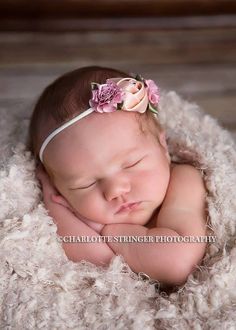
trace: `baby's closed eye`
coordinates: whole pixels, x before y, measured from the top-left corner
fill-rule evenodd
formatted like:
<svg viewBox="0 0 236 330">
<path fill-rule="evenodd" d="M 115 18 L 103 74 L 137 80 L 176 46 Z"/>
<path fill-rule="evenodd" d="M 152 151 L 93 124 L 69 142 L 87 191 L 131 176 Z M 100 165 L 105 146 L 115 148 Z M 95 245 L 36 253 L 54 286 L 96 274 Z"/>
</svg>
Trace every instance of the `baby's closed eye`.
<svg viewBox="0 0 236 330">
<path fill-rule="evenodd" d="M 95 184 L 96 184 L 97 181 L 94 181 L 94 182 L 90 184 L 85 186 L 72 189 L 73 190 L 78 189 L 82 189 L 80 190 L 85 189 L 89 188 Z"/>
<path fill-rule="evenodd" d="M 137 161 L 129 163 L 128 165 L 125 165 L 124 169 L 130 168 L 135 166 L 139 164 L 140 162 L 141 164 L 141 162 L 144 158 L 143 156 L 142 158 L 137 160 Z"/>
<path fill-rule="evenodd" d="M 128 169 L 134 167 L 142 162 L 145 157 L 145 156 L 141 158 L 138 158 L 138 160 L 132 161 L 129 162 L 122 166 L 123 169 Z M 78 189 L 80 190 L 87 189 L 93 186 L 97 183 L 97 180 L 92 182 L 76 188 L 71 188 L 71 190 L 75 190 Z"/>
</svg>

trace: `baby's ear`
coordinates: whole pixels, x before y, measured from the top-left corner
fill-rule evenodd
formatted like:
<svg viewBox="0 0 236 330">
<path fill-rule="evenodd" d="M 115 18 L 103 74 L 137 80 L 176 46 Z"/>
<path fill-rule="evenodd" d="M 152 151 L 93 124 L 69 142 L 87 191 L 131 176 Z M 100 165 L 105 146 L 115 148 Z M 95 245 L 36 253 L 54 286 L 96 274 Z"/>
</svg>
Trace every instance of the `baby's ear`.
<svg viewBox="0 0 236 330">
<path fill-rule="evenodd" d="M 59 194 L 55 195 L 57 194 L 52 194 L 51 196 L 51 200 L 54 202 L 59 204 L 70 209 L 71 209 L 71 207 L 67 201 L 62 195 Z"/>
<path fill-rule="evenodd" d="M 169 154 L 168 147 L 166 140 L 166 138 L 165 131 L 161 131 L 161 133 L 159 135 L 159 141 L 161 145 L 165 150 L 166 156 L 168 160 L 169 164 L 171 162 L 171 158 Z"/>
<path fill-rule="evenodd" d="M 168 147 L 166 142 L 166 138 L 165 131 L 161 131 L 159 134 L 159 141 L 162 146 L 163 146 L 166 151 L 168 151 Z"/>
</svg>

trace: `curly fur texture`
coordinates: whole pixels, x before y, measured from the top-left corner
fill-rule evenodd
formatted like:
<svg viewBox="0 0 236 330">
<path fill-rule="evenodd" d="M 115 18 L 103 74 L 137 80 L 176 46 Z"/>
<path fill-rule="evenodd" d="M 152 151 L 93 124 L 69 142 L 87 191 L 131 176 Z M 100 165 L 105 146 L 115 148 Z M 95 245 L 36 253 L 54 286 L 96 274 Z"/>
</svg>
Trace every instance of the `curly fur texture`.
<svg viewBox="0 0 236 330">
<path fill-rule="evenodd" d="M 1 158 L 0 183 L 0 329 L 146 329 L 235 329 L 236 319 L 236 249 L 235 245 L 236 229 L 236 156 L 235 143 L 232 135 L 221 127 L 216 120 L 207 115 L 195 105 L 182 100 L 175 92 L 162 93 L 160 105 L 160 120 L 166 131 L 169 150 L 173 161 L 192 164 L 201 169 L 207 189 L 208 221 L 209 230 L 218 237 L 215 243 L 209 244 L 206 255 L 201 266 L 189 277 L 185 285 L 170 292 L 165 292 L 157 282 L 133 273 L 120 256 L 116 256 L 107 269 L 97 267 L 87 262 L 74 263 L 68 260 L 57 238 L 55 225 L 44 207 L 41 190 L 34 173 L 35 165 L 31 155 L 25 148 L 25 139 L 29 121 L 15 112 L 9 114 L 8 110 L 1 109 L 0 133 L 0 150 Z"/>
</svg>

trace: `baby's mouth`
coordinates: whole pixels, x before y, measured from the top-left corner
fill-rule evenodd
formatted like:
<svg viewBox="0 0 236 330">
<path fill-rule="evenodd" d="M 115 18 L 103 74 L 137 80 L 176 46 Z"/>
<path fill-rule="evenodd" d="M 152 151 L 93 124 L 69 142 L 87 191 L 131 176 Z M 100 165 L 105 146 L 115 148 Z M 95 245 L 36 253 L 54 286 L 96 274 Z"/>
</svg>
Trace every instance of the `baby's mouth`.
<svg viewBox="0 0 236 330">
<path fill-rule="evenodd" d="M 141 203 L 142 202 L 132 202 L 130 203 L 125 203 L 121 205 L 121 207 L 117 210 L 115 214 L 123 213 L 128 212 L 129 212 L 133 211 L 137 209 Z"/>
</svg>

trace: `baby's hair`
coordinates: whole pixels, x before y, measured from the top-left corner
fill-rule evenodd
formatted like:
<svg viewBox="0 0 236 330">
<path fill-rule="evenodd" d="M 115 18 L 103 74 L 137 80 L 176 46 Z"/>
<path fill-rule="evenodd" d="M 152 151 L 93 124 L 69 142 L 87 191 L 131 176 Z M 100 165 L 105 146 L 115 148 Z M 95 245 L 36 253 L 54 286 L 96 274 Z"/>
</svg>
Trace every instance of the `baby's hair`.
<svg viewBox="0 0 236 330">
<path fill-rule="evenodd" d="M 61 125 L 87 109 L 89 106 L 89 100 L 92 94 L 91 89 L 91 82 L 95 82 L 99 84 L 105 83 L 107 78 L 126 77 L 130 77 L 130 74 L 114 69 L 95 66 L 87 66 L 67 73 L 58 78 L 48 86 L 45 89 L 39 98 L 35 106 L 31 117 L 28 134 L 27 145 L 27 149 L 30 150 L 37 162 L 39 163 L 39 151 L 43 142 L 51 132 Z M 139 123 L 140 129 L 144 134 L 150 132 L 154 137 L 158 139 L 158 134 L 162 129 L 158 121 L 150 111 L 146 111 L 142 116 L 138 113 L 135 114 Z"/>
</svg>

